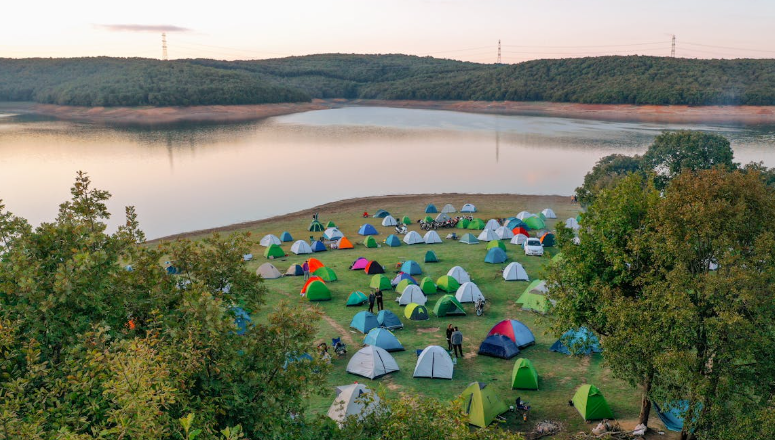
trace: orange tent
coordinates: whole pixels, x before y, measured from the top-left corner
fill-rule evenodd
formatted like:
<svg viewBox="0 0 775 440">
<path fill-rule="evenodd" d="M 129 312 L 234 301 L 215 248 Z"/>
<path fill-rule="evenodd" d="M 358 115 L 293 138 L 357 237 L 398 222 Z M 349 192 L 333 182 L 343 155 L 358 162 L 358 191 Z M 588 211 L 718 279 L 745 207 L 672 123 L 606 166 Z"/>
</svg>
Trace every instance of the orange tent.
<svg viewBox="0 0 775 440">
<path fill-rule="evenodd" d="M 313 273 L 318 269 L 325 266 L 322 262 L 315 258 L 311 258 L 308 260 L 309 272 Z"/>
<path fill-rule="evenodd" d="M 352 243 L 345 237 L 343 237 L 338 241 L 337 248 L 340 249 L 353 249 L 354 247 Z"/>
<path fill-rule="evenodd" d="M 326 282 L 319 277 L 317 276 L 311 276 L 305 283 L 301 289 L 301 293 L 306 293 L 306 291 L 309 285 L 314 281 L 320 281 L 324 283 Z"/>
<path fill-rule="evenodd" d="M 513 227 L 512 232 L 515 234 L 513 235 L 522 234 L 526 236 L 526 237 L 530 237 L 530 235 L 527 230 L 524 227 L 520 226 L 519 226 L 514 228 Z"/>
</svg>

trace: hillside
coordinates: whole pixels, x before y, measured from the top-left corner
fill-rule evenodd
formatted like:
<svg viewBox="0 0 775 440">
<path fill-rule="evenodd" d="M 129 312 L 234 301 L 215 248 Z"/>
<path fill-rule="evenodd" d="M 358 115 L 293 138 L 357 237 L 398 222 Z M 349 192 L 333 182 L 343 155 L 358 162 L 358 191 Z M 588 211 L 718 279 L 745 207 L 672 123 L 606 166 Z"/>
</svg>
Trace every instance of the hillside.
<svg viewBox="0 0 775 440">
<path fill-rule="evenodd" d="M 308 101 L 313 98 L 408 100 L 539 101 L 600 104 L 677 105 L 775 105 L 775 60 L 703 60 L 660 57 L 620 56 L 531 61 L 513 65 L 487 65 L 450 60 L 402 55 L 367 55 L 324 54 L 254 61 L 224 61 L 201 59 L 166 61 L 134 58 L 0 59 L 0 100 L 90 106 L 127 106 L 226 105 Z"/>
</svg>

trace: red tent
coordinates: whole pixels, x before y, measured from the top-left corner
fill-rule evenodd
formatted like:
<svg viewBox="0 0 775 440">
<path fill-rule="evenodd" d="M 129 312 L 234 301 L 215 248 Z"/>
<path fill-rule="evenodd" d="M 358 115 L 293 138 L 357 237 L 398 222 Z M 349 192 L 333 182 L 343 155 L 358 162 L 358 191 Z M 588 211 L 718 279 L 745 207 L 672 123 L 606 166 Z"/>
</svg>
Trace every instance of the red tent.
<svg viewBox="0 0 775 440">
<path fill-rule="evenodd" d="M 521 233 L 527 237 L 530 237 L 530 235 L 527 230 L 523 227 L 522 226 L 518 226 L 514 228 L 513 227 L 512 232 L 516 235 Z"/>
<path fill-rule="evenodd" d="M 325 267 L 325 266 L 322 262 L 315 258 L 310 258 L 308 261 L 309 269 L 309 273 L 313 273 L 318 269 L 321 267 Z"/>
<path fill-rule="evenodd" d="M 319 277 L 317 276 L 311 276 L 305 283 L 302 289 L 301 288 L 301 293 L 306 293 L 306 291 L 309 285 L 314 281 L 320 281 L 324 283 L 326 282 Z"/>
</svg>

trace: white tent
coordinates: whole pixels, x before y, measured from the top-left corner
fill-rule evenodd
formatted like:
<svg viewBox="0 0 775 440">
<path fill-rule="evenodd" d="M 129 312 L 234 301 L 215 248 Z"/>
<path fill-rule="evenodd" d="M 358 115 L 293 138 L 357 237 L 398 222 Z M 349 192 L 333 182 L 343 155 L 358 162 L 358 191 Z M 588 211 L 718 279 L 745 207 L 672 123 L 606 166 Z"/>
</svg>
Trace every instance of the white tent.
<svg viewBox="0 0 775 440">
<path fill-rule="evenodd" d="M 452 213 L 456 212 L 456 210 L 453 205 L 449 204 L 446 204 L 442 209 L 441 213 Z"/>
<path fill-rule="evenodd" d="M 260 245 L 266 247 L 271 246 L 269 245 L 275 244 L 280 245 L 281 243 L 280 239 L 276 236 L 272 234 L 266 234 L 260 241 Z"/>
<path fill-rule="evenodd" d="M 481 241 L 491 241 L 498 240 L 498 238 L 495 233 L 492 229 L 485 228 L 480 234 L 477 238 Z"/>
<path fill-rule="evenodd" d="M 497 219 L 489 219 L 485 226 L 485 229 L 489 229 L 493 231 L 497 230 L 501 225 L 500 224 Z"/>
<path fill-rule="evenodd" d="M 344 236 L 339 229 L 335 227 L 330 227 L 332 228 L 327 228 L 324 232 L 324 237 L 328 240 L 337 240 L 343 237 Z"/>
<path fill-rule="evenodd" d="M 459 266 L 455 266 L 447 272 L 447 275 L 452 277 L 456 279 L 460 284 L 471 281 L 469 274 L 465 270 Z"/>
<path fill-rule="evenodd" d="M 458 301 L 462 303 L 468 302 L 469 303 L 473 303 L 480 299 L 484 300 L 484 297 L 481 291 L 475 283 L 471 282 L 465 282 L 457 290 L 455 295 Z"/>
<path fill-rule="evenodd" d="M 396 300 L 400 306 L 405 306 L 411 303 L 416 303 L 420 305 L 425 305 L 427 302 L 427 298 L 420 287 L 412 284 L 406 287 L 402 293 Z"/>
<path fill-rule="evenodd" d="M 273 279 L 280 278 L 282 275 L 278 269 L 273 265 L 271 263 L 267 262 L 258 267 L 255 273 L 265 279 Z"/>
<path fill-rule="evenodd" d="M 419 234 L 418 232 L 414 231 L 410 231 L 404 238 L 403 240 L 405 244 L 411 245 L 420 243 L 424 243 L 423 239 Z"/>
<path fill-rule="evenodd" d="M 556 219 L 557 217 L 553 210 L 549 208 L 547 208 L 541 211 L 547 219 Z"/>
<path fill-rule="evenodd" d="M 473 213 L 477 212 L 476 209 L 476 207 L 472 204 L 466 204 L 461 208 L 461 212 L 464 213 Z"/>
<path fill-rule="evenodd" d="M 579 245 L 580 243 L 580 238 L 577 236 L 576 236 L 572 239 L 572 243 L 576 245 Z"/>
<path fill-rule="evenodd" d="M 452 379 L 454 366 L 451 358 L 448 352 L 439 346 L 432 345 L 425 348 L 421 353 L 418 358 L 414 372 L 412 377 L 419 378 L 431 378 Z"/>
<path fill-rule="evenodd" d="M 520 233 L 515 235 L 514 236 L 510 241 L 511 244 L 522 245 L 524 244 L 528 237 L 525 235 Z"/>
<path fill-rule="evenodd" d="M 576 230 L 580 230 L 580 226 L 578 222 L 575 218 L 571 217 L 572 218 L 568 218 L 565 222 L 565 228 Z"/>
<path fill-rule="evenodd" d="M 521 211 L 521 212 L 517 214 L 516 218 L 520 220 L 525 220 L 526 218 L 534 216 L 535 215 L 527 211 Z"/>
<path fill-rule="evenodd" d="M 356 383 L 350 385 L 340 386 L 336 387 L 337 395 L 329 409 L 327 416 L 340 424 L 344 422 L 346 417 L 351 416 L 355 416 L 360 419 L 373 412 L 380 407 L 380 400 L 376 393 L 372 391 L 363 384 Z"/>
<path fill-rule="evenodd" d="M 495 234 L 498 238 L 502 240 L 506 240 L 510 239 L 514 237 L 514 232 L 513 234 L 512 230 L 505 226 L 501 226 L 495 230 Z"/>
<path fill-rule="evenodd" d="M 548 289 L 546 285 L 546 282 L 542 280 L 542 281 L 535 286 L 530 291 L 535 293 L 544 294 L 548 292 Z"/>
<path fill-rule="evenodd" d="M 302 240 L 297 240 L 291 247 L 291 252 L 297 255 L 302 254 L 311 254 L 312 250 L 310 246 L 307 242 Z"/>
<path fill-rule="evenodd" d="M 521 264 L 516 262 L 511 262 L 503 271 L 503 276 L 504 280 L 509 281 L 529 281 L 529 278 L 525 270 Z"/>
<path fill-rule="evenodd" d="M 448 214 L 444 213 L 440 213 L 435 219 L 436 222 L 440 222 L 449 221 L 451 220 L 451 218 Z"/>
<path fill-rule="evenodd" d="M 367 345 L 354 354 L 348 363 L 346 372 L 366 377 L 372 379 L 400 370 L 394 358 L 385 350 L 377 346 Z"/>
<path fill-rule="evenodd" d="M 390 215 L 387 215 L 387 216 L 383 218 L 382 225 L 383 226 L 396 226 L 397 222 L 395 218 Z"/>
<path fill-rule="evenodd" d="M 440 237 L 436 231 L 433 230 L 429 230 L 423 237 L 423 239 L 426 244 L 429 244 L 442 243 L 442 241 Z"/>
</svg>

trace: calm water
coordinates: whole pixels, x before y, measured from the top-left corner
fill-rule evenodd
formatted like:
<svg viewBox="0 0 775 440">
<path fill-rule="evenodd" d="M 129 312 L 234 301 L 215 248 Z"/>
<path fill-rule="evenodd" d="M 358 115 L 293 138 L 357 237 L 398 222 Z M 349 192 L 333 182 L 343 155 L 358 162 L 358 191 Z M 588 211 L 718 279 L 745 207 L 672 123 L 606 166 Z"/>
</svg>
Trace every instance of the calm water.
<svg viewBox="0 0 775 440">
<path fill-rule="evenodd" d="M 11 211 L 36 223 L 54 219 L 59 204 L 69 198 L 69 189 L 77 170 L 88 171 L 97 188 L 109 190 L 113 196 L 109 207 L 114 214 L 113 225 L 122 222 L 124 205 L 136 205 L 142 226 L 149 238 L 263 218 L 345 198 L 387 194 L 447 192 L 553 194 L 569 195 L 599 158 L 610 153 L 640 154 L 663 129 L 693 128 L 721 133 L 731 139 L 737 162 L 763 161 L 769 167 L 775 166 L 775 127 L 723 127 L 604 122 L 556 118 L 484 115 L 439 111 L 378 108 L 347 108 L 311 112 L 272 118 L 258 122 L 234 124 L 197 124 L 160 128 L 130 128 L 48 120 L 26 116 L 0 115 L 0 197 Z"/>
</svg>

